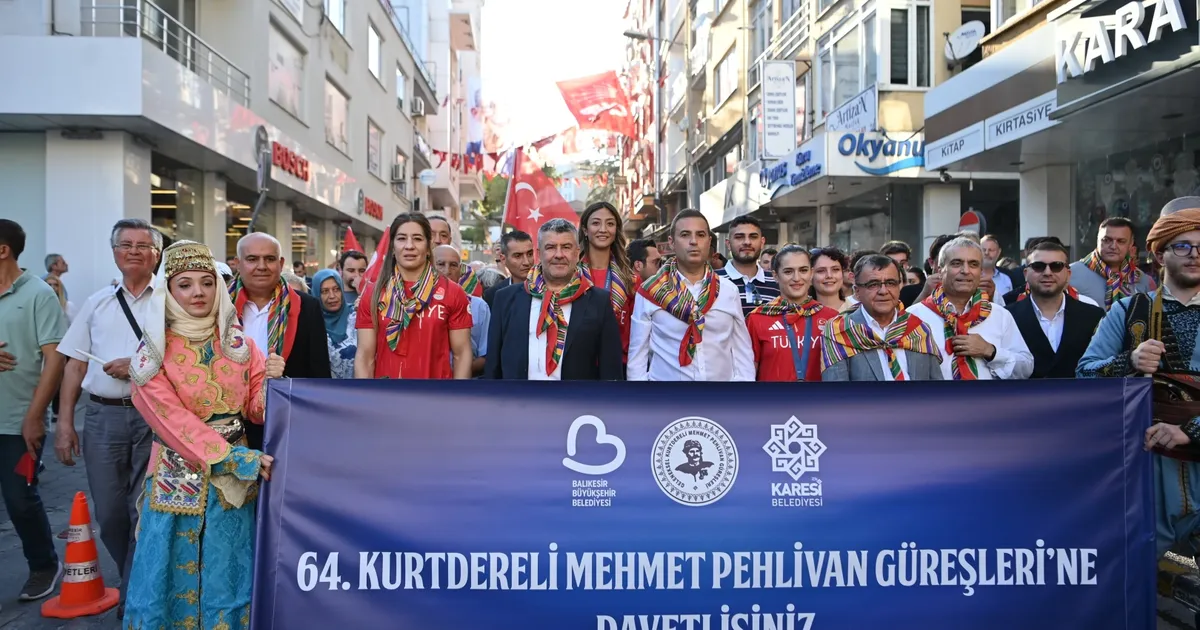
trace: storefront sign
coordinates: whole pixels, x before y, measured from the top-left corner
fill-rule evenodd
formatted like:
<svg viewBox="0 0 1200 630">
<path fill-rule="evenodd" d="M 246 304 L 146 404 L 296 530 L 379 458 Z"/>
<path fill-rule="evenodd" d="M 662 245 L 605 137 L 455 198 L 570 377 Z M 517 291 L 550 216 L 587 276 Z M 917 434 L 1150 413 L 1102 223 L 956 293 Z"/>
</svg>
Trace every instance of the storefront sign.
<svg viewBox="0 0 1200 630">
<path fill-rule="evenodd" d="M 822 151 L 823 147 L 819 143 L 809 142 L 796 151 L 789 158 L 761 171 L 759 175 L 761 187 L 767 189 L 777 186 L 788 186 L 793 187 L 802 185 L 823 174 L 824 169 Z"/>
<path fill-rule="evenodd" d="M 1180 0 L 1135 0 L 1121 7 L 1112 15 L 1089 15 L 1064 26 L 1056 26 L 1056 69 L 1058 84 L 1074 77 L 1078 77 L 1102 65 L 1124 57 L 1130 52 L 1158 41 L 1166 35 L 1185 29 L 1188 25 Z"/>
<path fill-rule="evenodd" d="M 762 65 L 762 95 L 764 134 L 763 157 L 767 159 L 779 159 L 787 156 L 796 149 L 797 132 L 795 62 L 783 60 L 763 60 Z"/>
<path fill-rule="evenodd" d="M 309 169 L 309 161 L 278 142 L 272 142 L 272 163 L 286 172 L 304 181 L 308 181 L 310 176 Z"/>
<path fill-rule="evenodd" d="M 985 133 L 985 126 L 982 121 L 930 144 L 925 147 L 925 168 L 932 170 L 940 169 L 948 165 L 981 152 L 985 149 L 984 137 Z"/>
<path fill-rule="evenodd" d="M 1054 126 L 1058 123 L 1049 117 L 1056 105 L 1057 92 L 1050 92 L 985 120 L 986 130 L 986 148 L 991 149 Z"/>
<path fill-rule="evenodd" d="M 383 220 L 383 206 L 378 202 L 368 197 L 364 197 L 364 203 L 363 208 L 366 215 L 379 220 Z"/>
<path fill-rule="evenodd" d="M 878 128 L 877 120 L 878 114 L 878 97 L 877 84 L 871 87 L 855 96 L 827 116 L 825 124 L 827 132 L 863 132 L 872 131 Z"/>
<path fill-rule="evenodd" d="M 883 176 L 924 165 L 924 142 L 919 135 L 906 132 L 896 132 L 899 139 L 889 137 L 876 133 L 846 133 L 837 140 L 837 150 L 843 156 L 852 158 L 856 167 L 862 172 L 870 175 Z"/>
</svg>

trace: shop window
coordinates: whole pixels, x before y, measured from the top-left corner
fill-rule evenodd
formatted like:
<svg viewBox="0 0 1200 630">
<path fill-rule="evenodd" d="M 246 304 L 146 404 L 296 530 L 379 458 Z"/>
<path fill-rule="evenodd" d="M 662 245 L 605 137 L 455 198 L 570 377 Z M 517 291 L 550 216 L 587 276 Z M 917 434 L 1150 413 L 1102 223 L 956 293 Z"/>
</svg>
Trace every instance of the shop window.
<svg viewBox="0 0 1200 630">
<path fill-rule="evenodd" d="M 377 29 L 372 23 L 368 23 L 368 37 L 367 54 L 368 68 L 372 75 L 378 80 L 382 82 L 381 37 Z"/>
<path fill-rule="evenodd" d="M 367 165 L 368 171 L 380 178 L 383 179 L 381 154 L 383 135 L 382 129 L 368 118 L 367 156 Z"/>
<path fill-rule="evenodd" d="M 395 73 L 395 79 L 396 85 L 395 89 L 397 102 L 397 106 L 400 111 L 404 112 L 405 108 L 407 78 L 399 66 L 397 66 Z"/>
<path fill-rule="evenodd" d="M 932 70 L 931 57 L 931 8 L 927 3 L 919 2 L 906 8 L 890 10 L 889 37 L 889 80 L 891 84 L 918 87 L 930 87 Z"/>
<path fill-rule="evenodd" d="M 325 137 L 328 143 L 347 155 L 350 153 L 348 137 L 349 100 L 345 94 L 333 83 L 327 79 L 325 87 Z"/>
<path fill-rule="evenodd" d="M 298 46 L 294 43 L 273 23 L 270 28 L 268 41 L 269 55 L 268 89 L 271 101 L 297 118 L 302 118 L 303 86 L 305 55 Z"/>
<path fill-rule="evenodd" d="M 345 34 L 345 0 L 324 0 L 324 7 L 325 15 L 331 25 L 340 33 Z"/>
<path fill-rule="evenodd" d="M 823 118 L 859 93 L 876 82 L 878 73 L 879 59 L 878 28 L 873 3 L 866 3 L 860 11 L 857 17 L 847 20 L 842 27 L 825 38 L 819 44 L 818 67 L 819 117 Z M 798 94 L 797 107 L 799 111 L 802 102 Z"/>
<path fill-rule="evenodd" d="M 738 62 L 736 46 L 733 46 L 716 66 L 714 80 L 714 111 L 720 108 L 726 100 L 736 92 L 738 85 L 738 70 L 740 65 Z"/>
</svg>

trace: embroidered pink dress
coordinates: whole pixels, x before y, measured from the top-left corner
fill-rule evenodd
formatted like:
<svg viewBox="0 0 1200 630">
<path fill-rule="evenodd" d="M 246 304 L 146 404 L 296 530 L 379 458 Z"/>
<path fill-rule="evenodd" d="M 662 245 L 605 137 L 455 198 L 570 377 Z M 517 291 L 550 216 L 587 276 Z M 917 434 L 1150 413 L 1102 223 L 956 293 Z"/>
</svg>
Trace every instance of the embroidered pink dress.
<svg viewBox="0 0 1200 630">
<path fill-rule="evenodd" d="M 233 419 L 263 423 L 265 367 L 263 356 L 239 330 L 234 333 L 231 348 L 250 345 L 249 359 L 239 363 L 223 355 L 215 333 L 207 342 L 194 343 L 167 330 L 161 369 L 143 385 L 133 384 L 133 402 L 155 434 L 140 517 L 125 618 L 125 628 L 248 628 L 253 567 L 254 521 L 261 452 L 245 448 L 245 436 L 230 442 L 219 430 L 228 430 Z"/>
</svg>

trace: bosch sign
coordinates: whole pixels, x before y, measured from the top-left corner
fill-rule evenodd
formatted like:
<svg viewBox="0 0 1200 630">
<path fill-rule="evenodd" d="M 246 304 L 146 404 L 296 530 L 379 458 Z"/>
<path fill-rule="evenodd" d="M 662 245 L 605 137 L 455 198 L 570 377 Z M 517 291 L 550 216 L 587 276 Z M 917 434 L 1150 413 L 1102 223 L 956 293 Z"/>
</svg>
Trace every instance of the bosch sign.
<svg viewBox="0 0 1200 630">
<path fill-rule="evenodd" d="M 304 181 L 309 181 L 309 161 L 278 142 L 272 142 L 272 164 L 278 167 L 284 171 Z"/>
<path fill-rule="evenodd" d="M 363 205 L 364 213 L 369 216 L 379 220 L 383 220 L 383 206 L 378 202 L 368 197 L 365 197 Z"/>
</svg>

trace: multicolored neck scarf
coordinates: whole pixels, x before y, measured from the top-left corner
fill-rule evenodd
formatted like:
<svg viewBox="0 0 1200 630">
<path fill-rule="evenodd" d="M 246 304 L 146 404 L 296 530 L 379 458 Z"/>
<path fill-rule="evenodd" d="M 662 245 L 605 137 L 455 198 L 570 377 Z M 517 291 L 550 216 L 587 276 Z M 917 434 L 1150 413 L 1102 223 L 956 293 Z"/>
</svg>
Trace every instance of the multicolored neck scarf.
<svg viewBox="0 0 1200 630">
<path fill-rule="evenodd" d="M 947 354 L 953 355 L 952 337 L 969 334 L 971 328 L 984 322 L 991 313 L 992 303 L 983 299 L 982 292 L 978 290 L 968 301 L 962 314 L 956 313 L 953 306 L 945 294 L 943 285 L 939 287 L 921 303 L 944 318 L 945 347 Z M 952 367 L 953 380 L 978 380 L 978 363 L 974 357 L 954 356 Z"/>
<path fill-rule="evenodd" d="M 1072 286 L 1068 284 L 1064 292 L 1070 297 L 1077 300 L 1079 299 L 1078 291 Z M 1017 296 L 1016 301 L 1018 302 L 1027 299 L 1031 295 L 1029 286 L 1027 284 L 1025 290 Z"/>
<path fill-rule="evenodd" d="M 881 349 L 887 358 L 889 369 L 895 381 L 905 380 L 896 351 L 901 350 L 931 355 L 941 362 L 941 355 L 928 328 L 920 318 L 909 314 L 900 306 L 896 319 L 884 332 L 884 336 L 881 340 L 869 325 L 857 323 L 851 320 L 851 313 L 844 313 L 828 323 L 823 334 L 823 371 L 839 362 L 861 353 Z M 864 312 L 864 317 L 871 316 Z"/>
<path fill-rule="evenodd" d="M 644 282 L 638 290 L 643 296 L 676 318 L 689 325 L 681 343 L 678 357 L 681 367 L 690 365 L 695 356 L 698 345 L 702 340 L 706 314 L 716 302 L 719 294 L 719 278 L 710 266 L 706 265 L 705 276 L 701 281 L 702 286 L 699 298 L 695 298 L 680 278 L 677 268 L 677 261 L 673 259 L 661 266 L 659 272 Z"/>
<path fill-rule="evenodd" d="M 604 288 L 610 292 L 610 303 L 618 321 L 622 321 L 622 315 L 628 300 L 628 289 L 621 277 L 620 270 L 614 258 L 610 257 L 607 273 L 607 281 Z M 585 256 L 580 263 L 581 268 L 590 277 L 591 267 Z"/>
<path fill-rule="evenodd" d="M 275 354 L 287 359 L 290 355 L 297 329 L 300 309 L 299 305 L 300 299 L 293 289 L 281 278 L 272 296 L 268 314 L 268 348 L 262 349 L 266 354 Z M 229 289 L 230 296 L 239 318 L 244 321 L 244 307 L 248 297 L 240 276 Z"/>
<path fill-rule="evenodd" d="M 396 351 L 401 335 L 420 310 L 428 306 L 439 277 L 432 265 L 427 264 L 420 278 L 411 290 L 407 288 L 400 274 L 398 262 L 394 268 L 389 284 L 381 293 L 378 306 L 378 312 L 389 320 L 385 331 L 386 341 L 390 349 Z"/>
<path fill-rule="evenodd" d="M 799 319 L 811 317 L 823 309 L 824 307 L 821 303 L 810 299 L 806 302 L 799 305 L 786 300 L 782 295 L 769 302 L 755 308 L 749 315 L 759 314 L 769 316 L 786 316 L 787 323 L 794 325 Z"/>
<path fill-rule="evenodd" d="M 482 297 L 482 288 L 479 277 L 476 273 L 473 267 L 467 266 L 466 272 L 462 274 L 459 280 L 459 284 L 469 296 Z"/>
<path fill-rule="evenodd" d="M 524 284 L 526 291 L 533 297 L 541 300 L 541 307 L 536 332 L 536 336 L 547 335 L 546 354 L 546 372 L 548 376 L 553 374 L 562 358 L 565 348 L 568 323 L 565 317 L 563 307 L 583 296 L 593 285 L 588 275 L 582 269 L 578 269 L 569 284 L 556 293 L 547 295 L 546 282 L 539 265 L 532 268 Z"/>
<path fill-rule="evenodd" d="M 1114 270 L 1102 261 L 1098 251 L 1093 251 L 1082 261 L 1087 268 L 1101 276 L 1106 281 L 1105 308 L 1111 307 L 1112 303 L 1124 297 L 1132 296 L 1136 289 L 1137 284 L 1141 281 L 1142 273 L 1134 264 L 1132 256 L 1126 256 L 1119 269 Z"/>
</svg>

